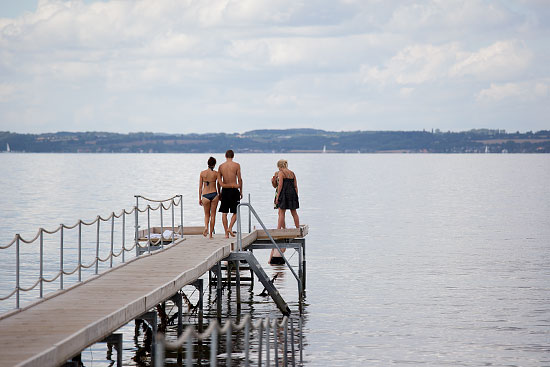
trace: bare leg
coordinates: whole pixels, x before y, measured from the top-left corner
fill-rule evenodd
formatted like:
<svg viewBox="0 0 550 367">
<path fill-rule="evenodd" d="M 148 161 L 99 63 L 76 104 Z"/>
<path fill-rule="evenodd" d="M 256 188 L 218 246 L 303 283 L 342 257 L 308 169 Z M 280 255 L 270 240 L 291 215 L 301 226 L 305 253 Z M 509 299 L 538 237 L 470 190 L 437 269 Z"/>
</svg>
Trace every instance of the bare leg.
<svg viewBox="0 0 550 367">
<path fill-rule="evenodd" d="M 278 224 L 277 229 L 280 229 L 285 228 L 285 214 L 286 210 L 284 209 L 279 208 L 278 211 Z"/>
<path fill-rule="evenodd" d="M 279 208 L 278 211 L 278 222 L 277 229 L 281 229 L 286 228 L 285 221 L 285 216 L 286 210 L 284 209 Z M 270 262 L 272 257 L 281 257 L 278 250 L 276 249 L 272 249 L 270 256 Z M 282 252 L 285 252 L 286 249 L 282 248 L 284 249 L 281 249 Z"/>
<path fill-rule="evenodd" d="M 235 213 L 234 213 L 231 218 L 228 230 L 227 232 L 233 237 L 235 237 L 235 236 L 232 229 L 235 223 L 237 218 L 237 214 Z"/>
<path fill-rule="evenodd" d="M 299 228 L 300 223 L 299 221 L 299 217 L 297 212 L 296 209 L 291 209 L 291 214 L 294 220 L 294 221 L 296 228 Z"/>
<path fill-rule="evenodd" d="M 210 200 L 207 199 L 203 197 L 202 199 L 203 209 L 204 207 L 205 221 L 205 228 L 202 235 L 206 237 L 208 233 L 208 227 L 210 219 L 210 210 L 211 204 Z"/>
<path fill-rule="evenodd" d="M 216 215 L 217 206 L 219 201 L 218 197 L 217 197 L 212 201 L 211 205 L 210 214 L 210 238 L 213 238 L 214 228 L 215 227 Z"/>
<path fill-rule="evenodd" d="M 222 221 L 224 229 L 225 234 L 225 238 L 229 238 L 228 229 L 228 224 L 227 213 L 222 213 Z"/>
</svg>

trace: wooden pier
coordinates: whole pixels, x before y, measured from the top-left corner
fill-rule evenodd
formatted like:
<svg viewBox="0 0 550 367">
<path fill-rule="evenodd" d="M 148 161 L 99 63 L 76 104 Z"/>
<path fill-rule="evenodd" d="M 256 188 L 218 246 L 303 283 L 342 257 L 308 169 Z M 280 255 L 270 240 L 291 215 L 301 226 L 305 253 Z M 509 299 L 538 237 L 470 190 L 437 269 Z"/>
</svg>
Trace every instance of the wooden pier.
<svg viewBox="0 0 550 367">
<path fill-rule="evenodd" d="M 122 326 L 146 313 L 157 305 L 169 299 L 185 286 L 191 284 L 231 255 L 235 255 L 236 238 L 225 239 L 223 235 L 217 235 L 212 239 L 197 235 L 186 234 L 172 244 L 149 254 L 144 254 L 116 267 L 66 289 L 48 295 L 43 299 L 23 308 L 0 316 L 0 366 L 60 366 L 89 346 L 106 338 Z M 307 234 L 307 225 L 298 229 L 276 230 L 269 230 L 277 240 L 301 239 Z M 250 233 L 242 233 L 242 245 L 244 249 L 267 237 L 263 230 L 257 230 Z"/>
</svg>

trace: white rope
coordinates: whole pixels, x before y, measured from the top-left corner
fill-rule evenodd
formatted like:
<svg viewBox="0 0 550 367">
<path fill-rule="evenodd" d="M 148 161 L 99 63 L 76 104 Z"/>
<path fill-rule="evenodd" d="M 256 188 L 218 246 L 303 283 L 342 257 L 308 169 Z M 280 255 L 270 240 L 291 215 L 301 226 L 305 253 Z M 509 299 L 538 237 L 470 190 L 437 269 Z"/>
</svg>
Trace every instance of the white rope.
<svg viewBox="0 0 550 367">
<path fill-rule="evenodd" d="M 143 199 L 147 201 L 154 202 L 163 202 L 170 201 L 176 198 L 180 197 L 180 195 L 175 195 L 172 197 L 167 199 L 161 200 L 157 200 L 148 198 L 141 195 L 137 195 L 135 196 Z"/>
</svg>

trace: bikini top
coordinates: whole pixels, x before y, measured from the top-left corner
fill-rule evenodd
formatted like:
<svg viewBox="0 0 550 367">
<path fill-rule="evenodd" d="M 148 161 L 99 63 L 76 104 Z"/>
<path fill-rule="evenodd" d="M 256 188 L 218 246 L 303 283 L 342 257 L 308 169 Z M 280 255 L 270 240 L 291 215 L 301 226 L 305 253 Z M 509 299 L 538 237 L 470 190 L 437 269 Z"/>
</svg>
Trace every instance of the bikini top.
<svg viewBox="0 0 550 367">
<path fill-rule="evenodd" d="M 206 186 L 209 186 L 210 182 L 216 182 L 216 180 L 208 181 L 209 180 L 204 180 L 202 181 L 206 183 Z M 211 166 L 207 167 L 212 171 L 213 171 L 213 167 L 209 167 Z"/>
</svg>

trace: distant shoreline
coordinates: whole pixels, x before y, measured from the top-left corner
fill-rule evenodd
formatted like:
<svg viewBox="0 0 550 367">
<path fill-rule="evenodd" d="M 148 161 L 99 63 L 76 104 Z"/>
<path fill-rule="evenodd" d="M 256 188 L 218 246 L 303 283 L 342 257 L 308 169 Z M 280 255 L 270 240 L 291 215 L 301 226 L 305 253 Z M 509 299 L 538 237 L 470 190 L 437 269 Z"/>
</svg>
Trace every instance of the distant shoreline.
<svg viewBox="0 0 550 367">
<path fill-rule="evenodd" d="M 66 132 L 35 134 L 21 134 L 9 132 L 0 132 L 0 151 L 39 153 L 197 153 L 224 152 L 228 148 L 240 153 L 310 153 L 344 154 L 389 153 L 393 154 L 420 153 L 550 153 L 550 129 L 536 132 L 508 133 L 504 130 L 476 129 L 462 132 L 420 131 L 367 131 L 339 132 L 311 129 L 288 129 L 286 130 L 256 130 L 243 133 L 189 134 L 162 134 L 149 132 L 124 134 L 101 132 Z"/>
</svg>

